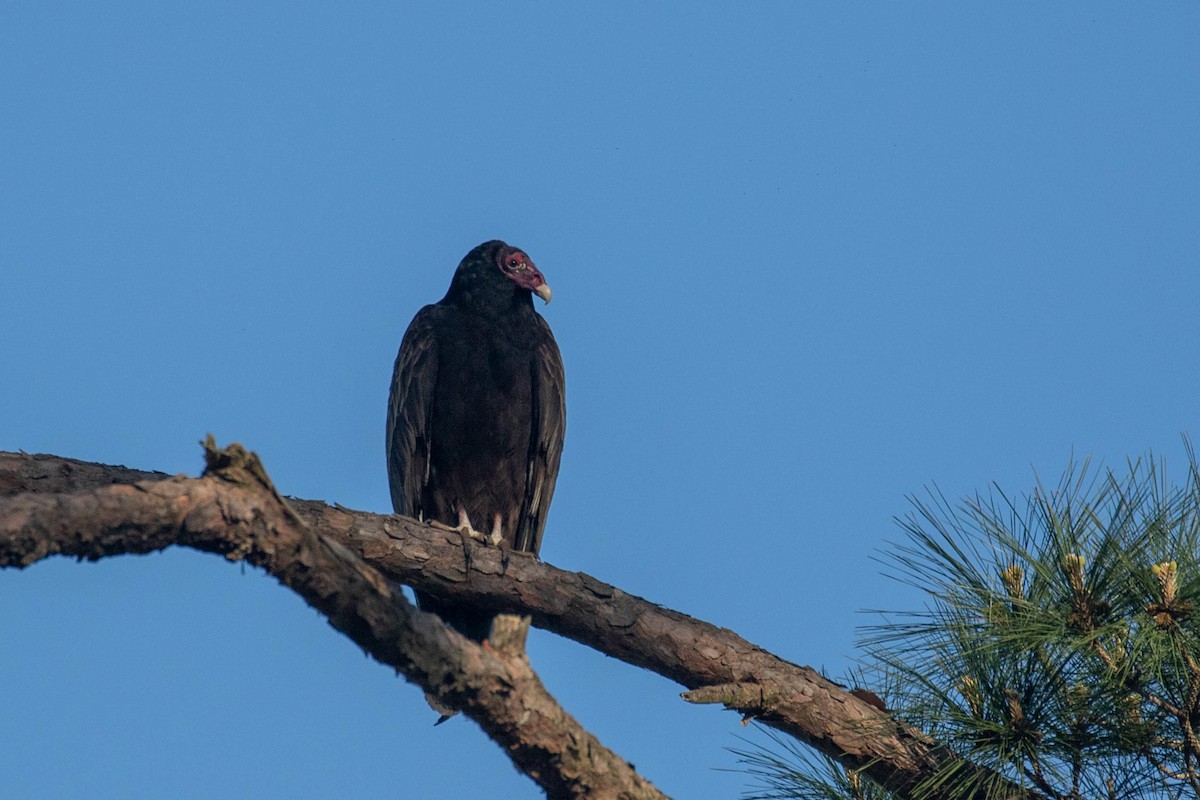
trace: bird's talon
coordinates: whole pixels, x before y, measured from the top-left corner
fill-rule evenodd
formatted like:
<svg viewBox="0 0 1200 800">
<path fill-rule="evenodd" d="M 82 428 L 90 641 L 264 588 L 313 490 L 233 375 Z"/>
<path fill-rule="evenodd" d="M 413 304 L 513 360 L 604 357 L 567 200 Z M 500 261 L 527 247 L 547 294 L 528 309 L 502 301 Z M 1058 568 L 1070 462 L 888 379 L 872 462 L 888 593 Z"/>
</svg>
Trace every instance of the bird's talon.
<svg viewBox="0 0 1200 800">
<path fill-rule="evenodd" d="M 490 536 L 476 530 L 468 524 L 464 524 L 456 526 L 450 525 L 437 520 L 432 520 L 427 524 L 436 529 L 456 533 L 465 538 L 469 538 L 483 544 L 495 544 L 494 535 Z"/>
<path fill-rule="evenodd" d="M 482 544 L 487 544 L 490 542 L 490 538 L 486 535 L 468 526 L 459 529 L 460 533 Z"/>
</svg>

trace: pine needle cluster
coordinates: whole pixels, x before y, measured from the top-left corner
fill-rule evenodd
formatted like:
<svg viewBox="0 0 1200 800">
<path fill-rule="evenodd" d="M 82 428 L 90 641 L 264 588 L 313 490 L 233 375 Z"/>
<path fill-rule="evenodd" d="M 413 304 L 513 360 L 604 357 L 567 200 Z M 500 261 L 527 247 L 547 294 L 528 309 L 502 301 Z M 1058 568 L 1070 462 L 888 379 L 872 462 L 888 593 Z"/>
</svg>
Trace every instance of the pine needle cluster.
<svg viewBox="0 0 1200 800">
<path fill-rule="evenodd" d="M 926 607 L 913 613 L 880 613 L 882 622 L 866 630 L 864 672 L 855 683 L 872 687 L 901 718 L 946 743 L 966 759 L 1052 800 L 1200 797 L 1200 466 L 1188 445 L 1189 465 L 1183 484 L 1169 484 L 1162 465 L 1151 458 L 1130 462 L 1122 473 L 1072 464 L 1054 487 L 1037 482 L 1031 492 L 1012 497 L 998 488 L 954 504 L 936 490 L 913 500 L 913 511 L 899 523 L 906 536 L 882 558 L 892 575 L 922 591 Z M 748 770 L 761 778 L 771 791 L 758 797 L 851 798 L 879 797 L 850 782 L 838 764 L 811 754 L 801 761 L 764 750 L 739 752 Z M 945 773 L 930 783 L 964 797 L 989 797 L 988 786 L 957 785 L 958 776 Z M 782 764 L 805 780 L 782 781 Z"/>
</svg>

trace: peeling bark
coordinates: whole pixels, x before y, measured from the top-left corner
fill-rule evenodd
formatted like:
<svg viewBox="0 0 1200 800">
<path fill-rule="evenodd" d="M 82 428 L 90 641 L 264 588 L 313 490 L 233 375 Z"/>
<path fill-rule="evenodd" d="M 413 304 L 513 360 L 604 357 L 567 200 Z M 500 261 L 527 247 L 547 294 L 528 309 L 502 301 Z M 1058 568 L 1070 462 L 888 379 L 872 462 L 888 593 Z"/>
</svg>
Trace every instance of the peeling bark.
<svg viewBox="0 0 1200 800">
<path fill-rule="evenodd" d="M 0 499 L 0 541 L 0 565 L 22 566 L 56 552 L 93 558 L 118 552 L 143 552 L 177 543 L 248 560 L 271 571 L 381 661 L 398 667 L 412 680 L 468 714 L 511 754 L 545 729 L 559 743 L 578 741 L 560 734 L 565 719 L 577 726 L 558 706 L 518 722 L 529 709 L 484 707 L 489 686 L 461 687 L 458 676 L 499 676 L 522 687 L 509 697 L 547 696 L 525 661 L 473 645 L 391 592 L 382 576 L 435 595 L 503 612 L 530 615 L 534 624 L 681 683 L 689 702 L 719 703 L 813 745 L 904 797 L 964 798 L 963 786 L 976 786 L 981 797 L 1035 800 L 1039 797 L 955 756 L 934 741 L 808 668 L 783 660 L 729 631 L 654 604 L 587 575 L 559 570 L 524 553 L 479 545 L 408 518 L 364 513 L 314 501 L 288 500 L 305 527 L 292 522 L 269 491 L 229 488 L 246 494 L 231 498 L 213 490 L 214 478 L 188 479 L 44 456 L 0 453 Z M 292 576 L 298 567 L 279 556 L 280 535 L 298 536 L 304 529 L 304 553 L 323 553 L 320 564 L 302 564 L 303 582 Z M 536 770 L 517 763 L 553 796 L 636 797 L 654 794 L 563 794 L 559 784 L 552 791 Z M 955 785 L 926 783 L 948 765 L 956 771 Z M 613 755 L 614 762 L 590 770 L 633 771 Z M 436 654 L 418 664 L 410 651 Z M 357 575 L 354 593 L 342 580 Z M 237 512 L 222 523 L 225 511 Z"/>
</svg>

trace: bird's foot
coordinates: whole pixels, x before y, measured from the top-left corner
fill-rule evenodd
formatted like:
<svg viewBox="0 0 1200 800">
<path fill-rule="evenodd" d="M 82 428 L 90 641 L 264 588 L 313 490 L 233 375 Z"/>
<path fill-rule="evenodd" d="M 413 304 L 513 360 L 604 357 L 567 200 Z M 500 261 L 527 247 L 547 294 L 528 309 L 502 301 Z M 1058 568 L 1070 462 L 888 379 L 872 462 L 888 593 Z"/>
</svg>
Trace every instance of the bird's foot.
<svg viewBox="0 0 1200 800">
<path fill-rule="evenodd" d="M 456 532 L 463 536 L 484 544 L 492 544 L 491 537 L 481 532 L 476 530 L 469 525 L 452 526 L 438 521 L 433 521 L 429 523 L 431 527 L 449 532 Z"/>
<path fill-rule="evenodd" d="M 442 530 L 457 532 L 465 538 L 469 538 L 483 544 L 496 545 L 500 539 L 498 517 L 493 530 L 489 535 L 477 530 L 472 525 L 469 517 L 464 510 L 460 509 L 458 513 L 459 517 L 459 524 L 454 526 L 435 520 L 428 523 L 433 527 Z"/>
</svg>

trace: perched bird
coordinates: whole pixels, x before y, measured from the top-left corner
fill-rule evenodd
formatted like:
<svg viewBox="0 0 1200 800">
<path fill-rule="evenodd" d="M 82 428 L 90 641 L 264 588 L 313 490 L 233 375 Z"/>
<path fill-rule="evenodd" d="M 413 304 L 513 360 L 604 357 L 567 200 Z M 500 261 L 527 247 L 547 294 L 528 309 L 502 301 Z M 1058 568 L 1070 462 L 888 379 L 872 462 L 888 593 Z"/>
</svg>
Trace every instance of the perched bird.
<svg viewBox="0 0 1200 800">
<path fill-rule="evenodd" d="M 394 512 L 456 528 L 475 539 L 537 554 L 558 473 L 565 428 L 564 373 L 560 353 L 547 322 L 533 309 L 533 293 L 548 303 L 552 295 L 540 271 L 523 251 L 500 241 L 488 241 L 471 250 L 459 264 L 444 299 L 420 309 L 404 335 L 394 367 L 387 418 L 387 456 L 390 487 Z M 419 607 L 433 612 L 468 637 L 481 642 L 489 637 L 493 613 L 444 602 L 417 592 Z"/>
</svg>

